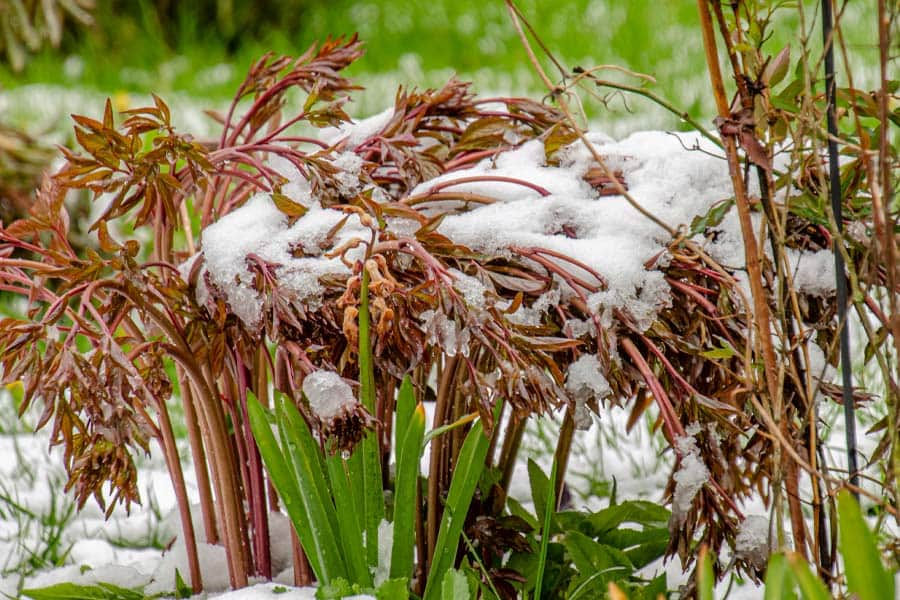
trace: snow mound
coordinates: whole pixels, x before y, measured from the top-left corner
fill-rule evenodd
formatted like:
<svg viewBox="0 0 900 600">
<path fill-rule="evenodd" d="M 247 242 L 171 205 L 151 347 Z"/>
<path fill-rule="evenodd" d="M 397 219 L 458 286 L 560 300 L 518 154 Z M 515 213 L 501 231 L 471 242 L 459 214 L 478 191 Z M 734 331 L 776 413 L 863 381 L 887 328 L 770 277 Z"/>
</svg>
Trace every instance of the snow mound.
<svg viewBox="0 0 900 600">
<path fill-rule="evenodd" d="M 353 407 L 357 402 L 349 385 L 335 372 L 324 370 L 320 370 L 311 373 L 304 378 L 302 386 L 303 393 L 307 397 L 311 409 L 318 417 L 324 421 L 330 420 L 343 412 L 346 408 Z"/>
</svg>

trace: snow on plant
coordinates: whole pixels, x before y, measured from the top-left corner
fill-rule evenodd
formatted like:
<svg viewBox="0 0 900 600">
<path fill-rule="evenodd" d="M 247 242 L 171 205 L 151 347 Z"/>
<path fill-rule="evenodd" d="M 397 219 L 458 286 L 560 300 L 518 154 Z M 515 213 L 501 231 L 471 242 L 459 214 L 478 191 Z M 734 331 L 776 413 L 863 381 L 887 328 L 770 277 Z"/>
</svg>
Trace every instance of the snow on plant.
<svg viewBox="0 0 900 600">
<path fill-rule="evenodd" d="M 694 438 L 700 431 L 700 425 L 694 422 L 685 431 L 685 436 L 678 438 L 675 444 L 675 448 L 679 456 L 679 464 L 673 476 L 675 483 L 672 502 L 672 512 L 676 528 L 684 520 L 697 494 L 708 481 L 710 474 L 709 470 L 704 463 Z"/>
<path fill-rule="evenodd" d="M 253 65 L 221 122 L 220 139 L 199 141 L 174 129 L 165 102 L 125 112 L 119 124 L 108 102 L 102 121 L 75 116 L 80 153 L 65 150 L 66 165 L 41 188 L 30 216 L 0 229 L 0 287 L 29 299 L 29 315 L 2 320 L 0 359 L 3 381 L 23 380 L 26 406 L 37 399 L 46 406 L 40 425 L 52 424 L 52 442 L 63 446 L 69 483 L 80 505 L 93 496 L 103 506 L 139 501 L 132 451 L 148 452 L 153 441 L 163 450 L 178 497 L 193 590 L 202 586 L 195 536 L 167 403 L 182 402 L 198 486 L 205 539 L 224 545 L 231 586 L 245 586 L 251 575 L 272 576 L 267 514 L 274 498 L 249 422 L 248 397 L 258 425 L 266 423 L 261 411 L 277 397 L 282 409 L 328 436 L 338 431 L 340 450 L 372 449 L 372 466 L 389 461 L 399 382 L 408 375 L 417 401 L 435 399 L 428 473 L 420 492 L 410 495 L 420 563 L 453 565 L 458 550 L 441 542 L 446 522 L 462 529 L 495 518 L 494 541 L 480 553 L 489 577 L 504 585 L 504 548 L 522 527 L 501 520 L 524 425 L 530 416 L 562 408 L 565 416 L 556 446 L 558 499 L 575 426 L 604 404 L 632 403 L 630 425 L 655 404 L 662 434 L 681 459 L 670 485 L 676 512 L 669 549 L 689 564 L 694 540 L 700 537 L 716 552 L 738 534 L 739 500 L 756 495 L 784 466 L 780 435 L 806 439 L 800 430 L 773 431 L 770 414 L 759 406 L 763 386 L 789 413 L 783 422 L 792 429 L 809 396 L 799 360 L 788 377 L 760 380 L 755 355 L 757 317 L 792 302 L 779 332 L 818 331 L 827 343 L 834 302 L 820 278 L 798 276 L 823 262 L 818 252 L 832 241 L 826 226 L 802 211 L 791 211 L 772 265 L 745 255 L 747 207 L 710 134 L 639 133 L 619 142 L 577 127 L 563 93 L 551 92 L 560 109 L 522 98 L 475 98 L 468 85 L 453 79 L 438 90 L 399 90 L 392 109 L 355 124 L 342 109 L 355 86 L 339 72 L 363 53 L 356 38 L 329 40 L 296 59 L 266 55 Z M 463 446 L 499 473 L 499 484 L 481 488 L 467 515 L 447 515 L 442 501 L 451 490 Z M 112 199 L 94 226 L 98 245 L 78 251 L 70 243 L 65 196 L 80 188 Z M 801 283 L 783 298 L 759 295 L 760 277 L 783 278 L 785 265 L 794 268 Z M 285 97 L 296 90 L 307 98 L 298 114 L 282 115 Z M 309 584 L 312 571 L 298 546 L 295 581 Z M 418 595 L 439 585 L 419 568 L 411 585 Z M 151 238 L 114 233 L 122 222 L 152 232 Z M 395 484 L 379 477 L 375 513 L 384 513 L 381 492 Z M 756 565 L 738 556 L 737 566 L 755 575 Z M 771 195 L 776 183 L 763 177 L 759 189 Z M 484 428 L 484 446 L 466 436 Z M 359 381 L 360 403 L 345 382 Z"/>
</svg>

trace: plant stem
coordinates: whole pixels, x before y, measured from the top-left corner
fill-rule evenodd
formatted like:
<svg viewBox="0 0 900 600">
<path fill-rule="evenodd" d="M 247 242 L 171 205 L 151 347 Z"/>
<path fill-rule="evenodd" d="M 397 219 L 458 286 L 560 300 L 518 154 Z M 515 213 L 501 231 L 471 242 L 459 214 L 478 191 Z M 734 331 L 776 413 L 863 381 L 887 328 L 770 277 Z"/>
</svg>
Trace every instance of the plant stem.
<svg viewBox="0 0 900 600">
<path fill-rule="evenodd" d="M 193 394 L 185 373 L 181 366 L 176 365 L 176 374 L 181 392 L 182 402 L 197 482 L 206 541 L 209 545 L 218 543 L 218 536 L 212 494 L 207 466 L 208 462 L 203 443 L 204 435 L 200 428 L 197 417 Z"/>
</svg>

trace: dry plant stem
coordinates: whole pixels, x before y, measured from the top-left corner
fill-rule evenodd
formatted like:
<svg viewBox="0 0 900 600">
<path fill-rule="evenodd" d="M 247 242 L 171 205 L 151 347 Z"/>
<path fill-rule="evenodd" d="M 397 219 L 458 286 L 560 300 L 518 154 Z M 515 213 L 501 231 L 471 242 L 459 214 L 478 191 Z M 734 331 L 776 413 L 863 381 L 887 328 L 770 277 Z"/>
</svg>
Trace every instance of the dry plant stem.
<svg viewBox="0 0 900 600">
<path fill-rule="evenodd" d="M 169 470 L 175 491 L 182 528 L 191 579 L 192 591 L 196 594 L 202 592 L 203 588 L 202 577 L 197 550 L 196 539 L 184 477 L 181 467 L 176 444 L 165 402 L 161 401 L 156 403 L 159 412 L 160 426 L 165 459 Z"/>
<path fill-rule="evenodd" d="M 723 141 L 729 165 L 729 172 L 733 184 L 744 246 L 745 258 L 751 288 L 756 329 L 763 354 L 767 390 L 773 403 L 779 404 L 781 396 L 778 392 L 777 360 L 771 337 L 770 315 L 764 287 L 763 289 L 758 246 L 752 224 L 749 205 L 740 168 L 740 162 L 734 138 L 724 135 Z M 720 117 L 728 118 L 730 114 L 721 73 L 719 69 L 715 40 L 707 0 L 698 0 L 708 67 Z"/>
<path fill-rule="evenodd" d="M 245 587 L 247 583 L 247 551 L 246 534 L 243 530 L 243 509 L 238 490 L 238 483 L 234 467 L 237 463 L 228 435 L 222 407 L 214 391 L 215 387 L 211 384 L 212 378 L 208 365 L 203 365 L 201 369 L 206 392 L 201 403 L 202 408 L 201 413 L 207 421 L 207 426 L 211 433 L 211 453 L 214 459 L 213 464 L 214 471 L 213 482 L 218 487 L 217 496 L 223 507 L 223 535 L 225 539 L 233 587 Z"/>
<path fill-rule="evenodd" d="M 771 405 L 778 421 L 777 426 L 783 429 L 787 426 L 784 416 L 783 398 L 778 389 L 779 375 L 775 350 L 772 341 L 772 333 L 768 302 L 762 280 L 760 265 L 760 252 L 753 229 L 749 205 L 741 172 L 740 162 L 734 137 L 723 135 L 723 142 L 729 167 L 741 229 L 746 264 L 751 290 L 754 322 L 758 340 L 761 347 L 764 367 L 764 377 Z M 727 119 L 731 117 L 721 72 L 719 68 L 718 55 L 708 0 L 697 0 L 708 69 L 720 117 Z M 802 514 L 798 498 L 788 492 L 788 501 L 793 521 Z M 780 471 L 781 462 L 780 451 L 776 445 L 776 471 L 773 475 L 773 484 L 777 496 L 779 484 L 783 475 Z M 794 531 L 796 549 L 806 556 L 802 531 Z"/>
<path fill-rule="evenodd" d="M 549 78 L 537 58 L 523 29 L 518 12 L 511 0 L 505 0 L 506 6 L 520 39 L 532 65 L 551 94 L 555 99 L 573 130 L 598 164 L 617 192 L 624 197 L 633 208 L 674 237 L 676 230 L 662 221 L 644 208 L 632 197 L 607 166 L 602 157 L 591 142 L 586 137 L 582 129 L 578 124 L 560 90 Z"/>
<path fill-rule="evenodd" d="M 311 566 L 293 527 L 291 526 L 290 531 L 292 546 L 292 555 L 294 571 L 294 585 L 302 587 L 311 585 L 314 581 L 313 572 L 312 574 Z"/>
<path fill-rule="evenodd" d="M 554 482 L 554 490 L 556 502 L 555 508 L 559 510 L 562 501 L 565 482 L 565 476 L 567 469 L 575 428 L 574 420 L 571 408 L 567 408 L 564 415 L 563 421 L 561 426 L 554 456 L 554 460 L 557 466 L 556 478 Z"/>
<path fill-rule="evenodd" d="M 900 285 L 897 254 L 896 229 L 897 223 L 892 219 L 891 212 L 894 196 L 892 187 L 889 146 L 888 66 L 891 37 L 890 32 L 891 16 L 888 11 L 886 0 L 878 0 L 879 50 L 880 89 L 878 95 L 878 111 L 881 124 L 878 151 L 878 164 L 880 172 L 880 186 L 872 185 L 873 213 L 880 216 L 875 219 L 878 237 L 885 260 L 887 273 L 886 280 L 890 317 L 890 329 L 894 347 L 895 360 L 900 360 L 900 312 L 897 290 Z M 891 437 L 891 476 L 895 501 L 900 497 L 900 416 L 900 397 L 895 386 L 889 385 L 887 401 L 889 412 L 889 430 Z M 880 199 L 880 208 L 877 203 Z"/>
<path fill-rule="evenodd" d="M 444 487 L 445 465 L 449 457 L 446 445 L 446 437 L 442 436 L 431 441 L 431 446 L 427 501 L 427 523 L 426 527 L 427 541 L 427 562 L 426 573 L 430 566 L 436 543 L 441 515 L 440 497 Z M 439 370 L 441 374 L 435 407 L 432 428 L 436 429 L 449 423 L 450 405 L 454 395 L 453 382 L 456 376 L 456 369 L 459 360 L 458 356 L 448 357 L 444 356 L 443 368 Z"/>
<path fill-rule="evenodd" d="M 573 84 L 578 83 L 581 78 L 588 78 L 598 87 L 607 87 L 635 94 L 647 98 L 690 125 L 705 138 L 721 148 L 723 143 L 697 121 L 691 117 L 688 112 L 680 110 L 660 96 L 646 88 L 600 79 L 593 74 L 597 70 L 612 67 L 600 66 L 591 69 L 577 75 L 573 80 Z M 593 90 L 585 89 L 592 96 L 600 98 Z"/>
<path fill-rule="evenodd" d="M 202 575 L 200 569 L 195 532 L 182 469 L 167 407 L 164 400 L 155 402 L 159 416 L 159 427 L 164 448 L 164 454 L 174 487 L 181 521 L 193 593 L 200 593 L 203 588 Z M 169 262 L 171 251 L 172 229 L 162 224 L 163 216 L 163 207 L 159 205 L 156 212 L 156 236 L 153 257 L 158 261 Z M 93 294 L 93 290 L 84 294 L 82 298 L 82 306 L 92 307 L 89 300 Z M 139 331 L 132 331 L 132 335 L 137 334 L 138 340 L 141 336 Z M 103 323 L 103 319 L 98 319 L 98 323 Z M 92 289 L 100 286 L 91 285 Z M 167 277 L 164 271 L 163 278 Z"/>
<path fill-rule="evenodd" d="M 266 498 L 261 459 L 250 428 L 246 394 L 248 387 L 253 390 L 258 399 L 267 392 L 268 374 L 265 358 L 260 355 L 265 349 L 256 348 L 253 356 L 254 362 L 251 369 L 242 363 L 239 351 L 235 352 L 240 390 L 235 399 L 239 404 L 242 437 L 236 430 L 235 439 L 238 448 L 244 447 L 244 452 L 246 462 L 247 480 L 244 490 L 248 499 L 251 524 L 253 530 L 252 541 L 255 573 L 268 579 L 272 577 Z M 248 374 L 252 378 L 249 382 L 245 379 Z"/>
<path fill-rule="evenodd" d="M 505 496 L 510 484 L 514 470 L 515 464 L 514 458 L 518 452 L 525 431 L 526 423 L 526 419 L 517 419 L 513 413 L 510 417 L 510 424 L 506 432 L 497 464 L 502 466 L 502 472 L 499 486 Z"/>
<path fill-rule="evenodd" d="M 215 511 L 207 466 L 208 460 L 203 445 L 204 435 L 200 428 L 199 422 L 197 417 L 195 403 L 191 387 L 181 366 L 176 366 L 176 374 L 181 392 L 182 402 L 197 482 L 206 542 L 210 544 L 218 544 L 218 535 L 216 526 Z"/>
</svg>

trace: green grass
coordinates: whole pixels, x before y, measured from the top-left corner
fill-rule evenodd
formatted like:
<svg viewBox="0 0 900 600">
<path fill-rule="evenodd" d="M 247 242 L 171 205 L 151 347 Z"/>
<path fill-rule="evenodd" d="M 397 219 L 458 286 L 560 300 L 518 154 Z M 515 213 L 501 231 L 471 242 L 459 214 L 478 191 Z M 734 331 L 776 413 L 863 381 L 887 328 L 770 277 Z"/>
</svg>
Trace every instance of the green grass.
<svg viewBox="0 0 900 600">
<path fill-rule="evenodd" d="M 348 73 L 368 89 L 357 97 L 350 113 L 364 115 L 379 111 L 389 104 L 399 84 L 424 87 L 441 85 L 452 73 L 474 82 L 480 94 L 527 94 L 540 97 L 544 92 L 517 37 L 502 0 L 405 0 L 308 2 L 288 0 L 280 27 L 240 36 L 231 49 L 213 24 L 188 16 L 169 28 L 161 26 L 147 0 L 128 4 L 128 12 L 98 9 L 94 31 L 69 39 L 62 52 L 46 50 L 32 58 L 23 74 L 0 68 L 0 87 L 13 88 L 29 83 L 53 84 L 85 91 L 91 104 L 90 92 L 121 96 L 155 92 L 165 97 L 181 92 L 202 106 L 219 107 L 229 99 L 251 62 L 267 50 L 295 55 L 330 34 L 358 33 L 367 42 L 367 53 Z M 521 0 L 517 3 L 546 43 L 567 66 L 617 65 L 655 77 L 654 91 L 697 118 L 707 119 L 713 112 L 694 2 L 579 0 L 555 3 L 538 0 Z M 586 107 L 589 117 L 617 131 L 678 126 L 677 120 L 640 98 L 613 98 L 611 113 L 594 101 Z M 855 65 L 857 84 L 872 83 L 870 74 L 876 64 L 874 46 L 874 0 L 851 3 L 846 18 L 851 58 Z M 773 52 L 798 37 L 796 10 L 786 9 L 771 48 Z M 7 109 L 0 119 L 27 122 L 28 113 Z M 817 3 L 806 1 L 808 19 L 813 20 Z"/>
</svg>

